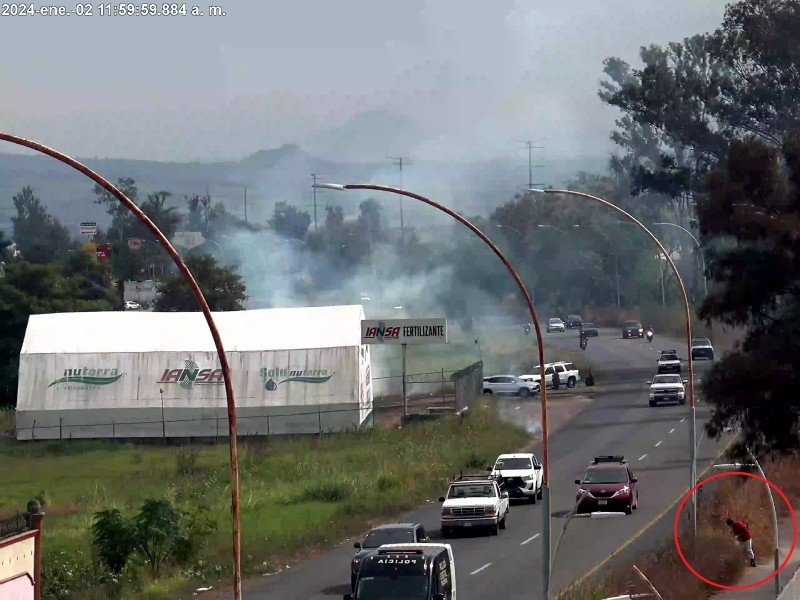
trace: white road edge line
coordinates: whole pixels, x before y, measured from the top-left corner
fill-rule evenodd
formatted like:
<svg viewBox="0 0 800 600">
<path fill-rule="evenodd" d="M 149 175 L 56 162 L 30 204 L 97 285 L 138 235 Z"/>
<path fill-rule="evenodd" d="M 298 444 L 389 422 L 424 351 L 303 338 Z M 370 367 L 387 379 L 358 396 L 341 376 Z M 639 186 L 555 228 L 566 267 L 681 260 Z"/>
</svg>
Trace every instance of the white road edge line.
<svg viewBox="0 0 800 600">
<path fill-rule="evenodd" d="M 669 432 L 669 434 L 672 434 L 675 430 L 675 428 L 672 428 Z"/>
<path fill-rule="evenodd" d="M 470 573 L 470 575 L 475 575 L 489 567 L 493 563 L 486 563 L 486 564 Z"/>
<path fill-rule="evenodd" d="M 658 441 L 655 445 L 655 447 L 659 447 L 662 443 L 662 441 Z"/>
<path fill-rule="evenodd" d="M 638 458 L 639 462 L 640 461 L 647 457 L 647 454 L 645 454 Z"/>
<path fill-rule="evenodd" d="M 525 545 L 534 540 L 541 535 L 538 533 L 520 543 L 520 545 Z"/>
</svg>

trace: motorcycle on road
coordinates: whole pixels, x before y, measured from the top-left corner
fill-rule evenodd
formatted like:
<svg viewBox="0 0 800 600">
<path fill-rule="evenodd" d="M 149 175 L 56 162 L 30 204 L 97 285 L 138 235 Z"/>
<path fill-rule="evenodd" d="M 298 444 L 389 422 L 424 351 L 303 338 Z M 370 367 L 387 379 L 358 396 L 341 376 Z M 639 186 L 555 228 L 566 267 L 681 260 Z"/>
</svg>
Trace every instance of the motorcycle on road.
<svg viewBox="0 0 800 600">
<path fill-rule="evenodd" d="M 648 342 L 652 343 L 654 335 L 652 331 L 648 331 L 646 335 L 646 336 Z"/>
<path fill-rule="evenodd" d="M 580 347 L 582 350 L 586 350 L 588 343 L 588 339 L 584 337 L 585 338 L 581 338 L 580 343 Z"/>
</svg>

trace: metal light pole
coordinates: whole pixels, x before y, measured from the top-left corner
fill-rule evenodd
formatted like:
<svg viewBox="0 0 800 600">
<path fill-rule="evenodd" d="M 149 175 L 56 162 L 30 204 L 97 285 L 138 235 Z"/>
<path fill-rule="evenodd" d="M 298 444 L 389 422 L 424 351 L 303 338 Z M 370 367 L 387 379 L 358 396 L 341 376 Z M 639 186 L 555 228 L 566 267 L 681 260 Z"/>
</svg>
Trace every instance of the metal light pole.
<svg viewBox="0 0 800 600">
<path fill-rule="evenodd" d="M 690 412 L 689 426 L 690 430 L 690 443 L 691 469 L 690 478 L 691 484 L 688 490 L 695 488 L 697 476 L 696 437 L 696 407 L 694 389 L 695 385 L 692 355 L 691 311 L 684 283 L 676 266 L 666 249 L 657 237 L 642 223 L 631 214 L 610 202 L 583 192 L 568 190 L 546 189 L 533 189 L 529 192 L 543 194 L 562 194 L 574 196 L 595 202 L 615 211 L 637 226 L 646 233 L 669 263 L 678 284 L 684 304 L 688 370 L 689 380 Z M 693 535 L 697 536 L 697 499 L 695 490 L 692 494 L 692 515 Z"/>
<path fill-rule="evenodd" d="M 781 592 L 780 573 L 780 556 L 779 533 L 777 514 L 772 489 L 770 485 L 765 483 L 768 494 L 772 516 L 774 532 L 774 552 L 773 554 L 775 574 L 774 580 L 775 592 L 775 597 L 778 598 Z M 740 469 L 743 467 L 756 467 L 761 477 L 766 480 L 766 476 L 759 462 L 749 448 L 746 450 L 753 460 L 752 464 L 739 463 L 721 464 L 713 465 L 717 469 Z"/>
<path fill-rule="evenodd" d="M 220 335 L 207 302 L 197 282 L 177 251 L 158 227 L 137 205 L 110 182 L 85 165 L 70 157 L 40 143 L 8 133 L 0 132 L 0 139 L 31 149 L 54 158 L 87 176 L 111 194 L 149 229 L 173 260 L 187 282 L 196 298 L 210 330 L 218 355 L 223 376 L 227 402 L 229 433 L 231 491 L 231 502 L 233 526 L 232 546 L 234 578 L 233 584 L 234 600 L 241 600 L 241 552 L 240 529 L 240 493 L 239 480 L 236 409 L 229 364 Z"/>
<path fill-rule="evenodd" d="M 542 329 L 531 298 L 520 276 L 507 258 L 485 233 L 467 219 L 449 208 L 424 196 L 398 188 L 371 184 L 316 184 L 322 188 L 342 191 L 349 190 L 369 190 L 389 192 L 414 199 L 440 210 L 465 226 L 482 240 L 502 262 L 511 275 L 524 298 L 535 328 L 537 336 L 538 356 L 541 374 L 545 371 L 545 364 Z M 551 559 L 551 526 L 549 476 L 549 454 L 546 386 L 542 386 L 541 394 L 542 448 L 543 479 L 542 486 L 542 513 L 543 523 L 542 540 L 544 557 L 543 570 L 545 599 L 550 600 L 550 584 L 549 579 Z"/>
<path fill-rule="evenodd" d="M 701 260 L 703 272 L 704 290 L 705 296 L 708 296 L 708 291 L 706 271 L 706 266 L 703 249 L 696 237 L 687 229 L 675 223 L 663 222 L 656 222 L 654 225 L 675 227 L 687 233 L 692 239 L 697 247 L 698 248 Z"/>
</svg>

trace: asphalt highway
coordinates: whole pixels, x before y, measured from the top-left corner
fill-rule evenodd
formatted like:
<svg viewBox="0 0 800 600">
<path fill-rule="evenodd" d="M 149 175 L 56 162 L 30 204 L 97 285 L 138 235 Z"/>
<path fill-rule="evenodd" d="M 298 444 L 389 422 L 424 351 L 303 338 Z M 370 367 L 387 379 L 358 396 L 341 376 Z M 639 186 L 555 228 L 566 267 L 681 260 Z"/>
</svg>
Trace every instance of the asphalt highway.
<svg viewBox="0 0 800 600">
<path fill-rule="evenodd" d="M 620 339 L 620 330 L 600 329 L 600 337 L 590 339 L 586 353 L 602 391 L 595 401 L 550 437 L 550 467 L 552 538 L 554 544 L 576 497 L 575 479 L 581 477 L 588 462 L 596 455 L 624 454 L 639 481 L 640 507 L 632 515 L 600 520 L 572 519 L 555 560 L 552 589 L 557 590 L 593 569 L 607 556 L 635 536 L 690 487 L 689 436 L 689 406 L 666 405 L 649 408 L 645 382 L 653 376 L 659 349 L 678 349 L 678 355 L 685 358 L 685 341 L 658 337 L 652 342 Z M 508 528 L 495 537 L 478 533 L 447 540 L 453 546 L 460 600 L 482 600 L 493 597 L 524 600 L 541 597 L 542 559 L 542 504 L 514 504 L 510 512 Z M 243 583 L 244 597 L 249 600 L 324 600 L 349 592 L 349 566 L 353 553 L 352 541 L 277 575 Z M 697 424 L 699 444 L 698 473 L 711 464 L 727 440 L 711 441 L 700 436 L 709 409 L 698 401 Z M 422 523 L 435 541 L 439 539 L 440 504 L 436 501 L 400 517 L 396 521 Z M 577 332 L 547 334 L 549 347 L 578 348 Z M 696 379 L 711 365 L 706 361 L 695 362 Z M 653 539 L 655 545 L 664 540 Z"/>
</svg>

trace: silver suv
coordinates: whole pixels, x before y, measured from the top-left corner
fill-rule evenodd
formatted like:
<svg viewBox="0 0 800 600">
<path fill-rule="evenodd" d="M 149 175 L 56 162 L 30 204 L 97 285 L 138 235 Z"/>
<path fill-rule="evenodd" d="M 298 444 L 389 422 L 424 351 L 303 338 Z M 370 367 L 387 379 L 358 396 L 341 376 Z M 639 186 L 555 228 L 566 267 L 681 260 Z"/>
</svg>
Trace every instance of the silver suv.
<svg viewBox="0 0 800 600">
<path fill-rule="evenodd" d="M 523 380 L 514 375 L 495 375 L 483 379 L 483 393 L 493 395 L 508 395 L 513 396 L 528 397 L 539 393 L 541 387 L 538 382 Z"/>
</svg>

